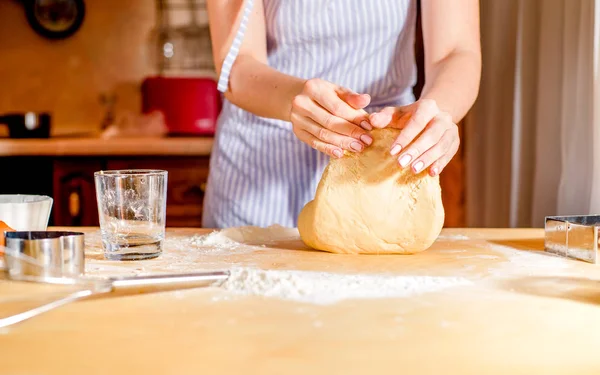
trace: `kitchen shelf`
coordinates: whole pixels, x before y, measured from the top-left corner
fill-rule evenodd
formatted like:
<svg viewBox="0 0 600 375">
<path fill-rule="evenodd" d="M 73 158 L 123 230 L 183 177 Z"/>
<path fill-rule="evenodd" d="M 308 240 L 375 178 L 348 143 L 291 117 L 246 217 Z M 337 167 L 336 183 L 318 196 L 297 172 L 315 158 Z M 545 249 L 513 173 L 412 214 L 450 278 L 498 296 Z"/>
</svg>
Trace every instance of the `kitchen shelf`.
<svg viewBox="0 0 600 375">
<path fill-rule="evenodd" d="M 91 138 L 8 139 L 0 140 L 0 156 L 12 157 L 17 156 L 209 156 L 211 151 L 213 142 L 213 137 L 207 137 L 143 138 L 117 138 L 113 139 Z"/>
</svg>

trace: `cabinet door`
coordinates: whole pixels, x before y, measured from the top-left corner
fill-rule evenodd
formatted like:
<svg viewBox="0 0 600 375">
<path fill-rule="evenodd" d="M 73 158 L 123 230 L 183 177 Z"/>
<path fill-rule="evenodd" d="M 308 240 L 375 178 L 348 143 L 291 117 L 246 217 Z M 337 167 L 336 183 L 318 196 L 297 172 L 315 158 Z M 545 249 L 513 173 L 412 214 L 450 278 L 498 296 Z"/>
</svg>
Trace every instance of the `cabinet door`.
<svg viewBox="0 0 600 375">
<path fill-rule="evenodd" d="M 463 227 L 466 221 L 465 208 L 465 181 L 464 148 L 462 144 L 454 157 L 442 172 L 440 176 L 440 183 L 442 190 L 442 198 L 446 214 L 445 221 L 445 227 Z M 464 143 L 463 134 L 463 129 L 464 123 L 460 122 L 458 125 L 462 143 Z"/>
<path fill-rule="evenodd" d="M 98 226 L 99 222 L 93 173 L 102 169 L 102 163 L 97 160 L 90 160 L 58 159 L 54 161 L 53 176 L 54 203 L 53 212 L 54 225 L 59 226 Z"/>
<path fill-rule="evenodd" d="M 208 176 L 209 157 L 172 158 L 157 158 L 109 159 L 107 169 L 158 169 L 168 171 L 167 198 L 167 217 L 166 224 L 170 227 L 201 227 L 202 207 L 205 187 Z"/>
</svg>

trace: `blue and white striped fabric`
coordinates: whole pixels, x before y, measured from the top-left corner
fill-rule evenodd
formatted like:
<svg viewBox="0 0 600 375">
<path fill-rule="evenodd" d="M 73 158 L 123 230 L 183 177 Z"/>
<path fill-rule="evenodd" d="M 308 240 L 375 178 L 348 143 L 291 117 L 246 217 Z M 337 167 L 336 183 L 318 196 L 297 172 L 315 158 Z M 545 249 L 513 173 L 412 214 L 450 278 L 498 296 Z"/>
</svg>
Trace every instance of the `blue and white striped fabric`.
<svg viewBox="0 0 600 375">
<path fill-rule="evenodd" d="M 416 13 L 416 0 L 263 0 L 267 35 L 268 64 L 281 72 L 306 79 L 318 77 L 362 93 L 368 93 L 373 98 L 367 111 L 372 112 L 387 106 L 405 105 L 414 101 L 412 87 L 416 81 L 416 68 L 414 56 L 414 36 Z M 245 111 L 225 99 L 218 123 L 210 164 L 210 171 L 204 205 L 203 226 L 215 228 L 250 225 L 265 226 L 276 224 L 295 228 L 300 210 L 312 197 L 329 158 L 296 139 L 289 122 L 259 117 Z M 234 61 L 245 30 L 245 17 L 229 54 L 227 66 L 223 66 L 219 84 L 222 91 L 227 87 L 229 70 Z M 247 16 L 252 6 L 252 0 L 247 0 L 244 11 Z"/>
<path fill-rule="evenodd" d="M 228 87 L 228 82 L 231 68 L 238 54 L 245 32 L 251 11 L 253 7 L 253 0 L 246 0 L 244 6 L 242 17 L 239 28 L 223 63 L 221 69 L 220 77 L 218 83 L 218 90 L 221 92 L 226 92 Z"/>
</svg>

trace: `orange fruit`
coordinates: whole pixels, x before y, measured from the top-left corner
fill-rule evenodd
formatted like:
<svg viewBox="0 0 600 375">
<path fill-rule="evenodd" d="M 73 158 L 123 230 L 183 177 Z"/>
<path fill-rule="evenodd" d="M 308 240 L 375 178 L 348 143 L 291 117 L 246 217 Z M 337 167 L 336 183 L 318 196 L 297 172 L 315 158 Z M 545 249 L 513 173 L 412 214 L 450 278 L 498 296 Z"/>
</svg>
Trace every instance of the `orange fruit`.
<svg viewBox="0 0 600 375">
<path fill-rule="evenodd" d="M 0 246 L 4 246 L 5 244 L 4 232 L 9 231 L 14 231 L 14 229 L 13 229 L 6 224 L 5 222 L 1 221 L 0 222 Z"/>
</svg>

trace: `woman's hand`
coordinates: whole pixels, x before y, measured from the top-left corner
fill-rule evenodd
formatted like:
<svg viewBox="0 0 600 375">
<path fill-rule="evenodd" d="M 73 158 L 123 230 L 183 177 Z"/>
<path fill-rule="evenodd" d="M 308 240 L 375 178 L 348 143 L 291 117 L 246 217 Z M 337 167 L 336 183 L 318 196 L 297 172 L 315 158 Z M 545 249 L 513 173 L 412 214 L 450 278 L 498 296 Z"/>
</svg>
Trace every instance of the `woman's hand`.
<svg viewBox="0 0 600 375">
<path fill-rule="evenodd" d="M 460 142 L 457 125 L 453 121 L 452 116 L 445 112 L 440 111 L 435 101 L 431 99 L 422 99 L 409 105 L 401 107 L 388 107 L 376 113 L 370 115 L 370 122 L 372 126 L 380 128 L 390 126 L 402 129 L 400 134 L 392 145 L 390 152 L 394 156 L 398 155 L 398 162 L 403 167 L 410 165 L 414 173 L 418 173 L 429 167 L 430 176 L 437 176 L 449 162 L 458 150 Z"/>
<path fill-rule="evenodd" d="M 305 82 L 302 92 L 293 98 L 290 117 L 293 127 L 294 134 L 302 141 L 321 152 L 336 158 L 342 157 L 344 150 L 355 152 L 361 152 L 364 148 L 372 143 L 372 138 L 367 131 L 373 129 L 368 122 L 368 114 L 362 109 L 370 103 L 370 96 L 366 94 L 357 94 L 327 81 L 319 79 L 310 79 Z"/>
</svg>

